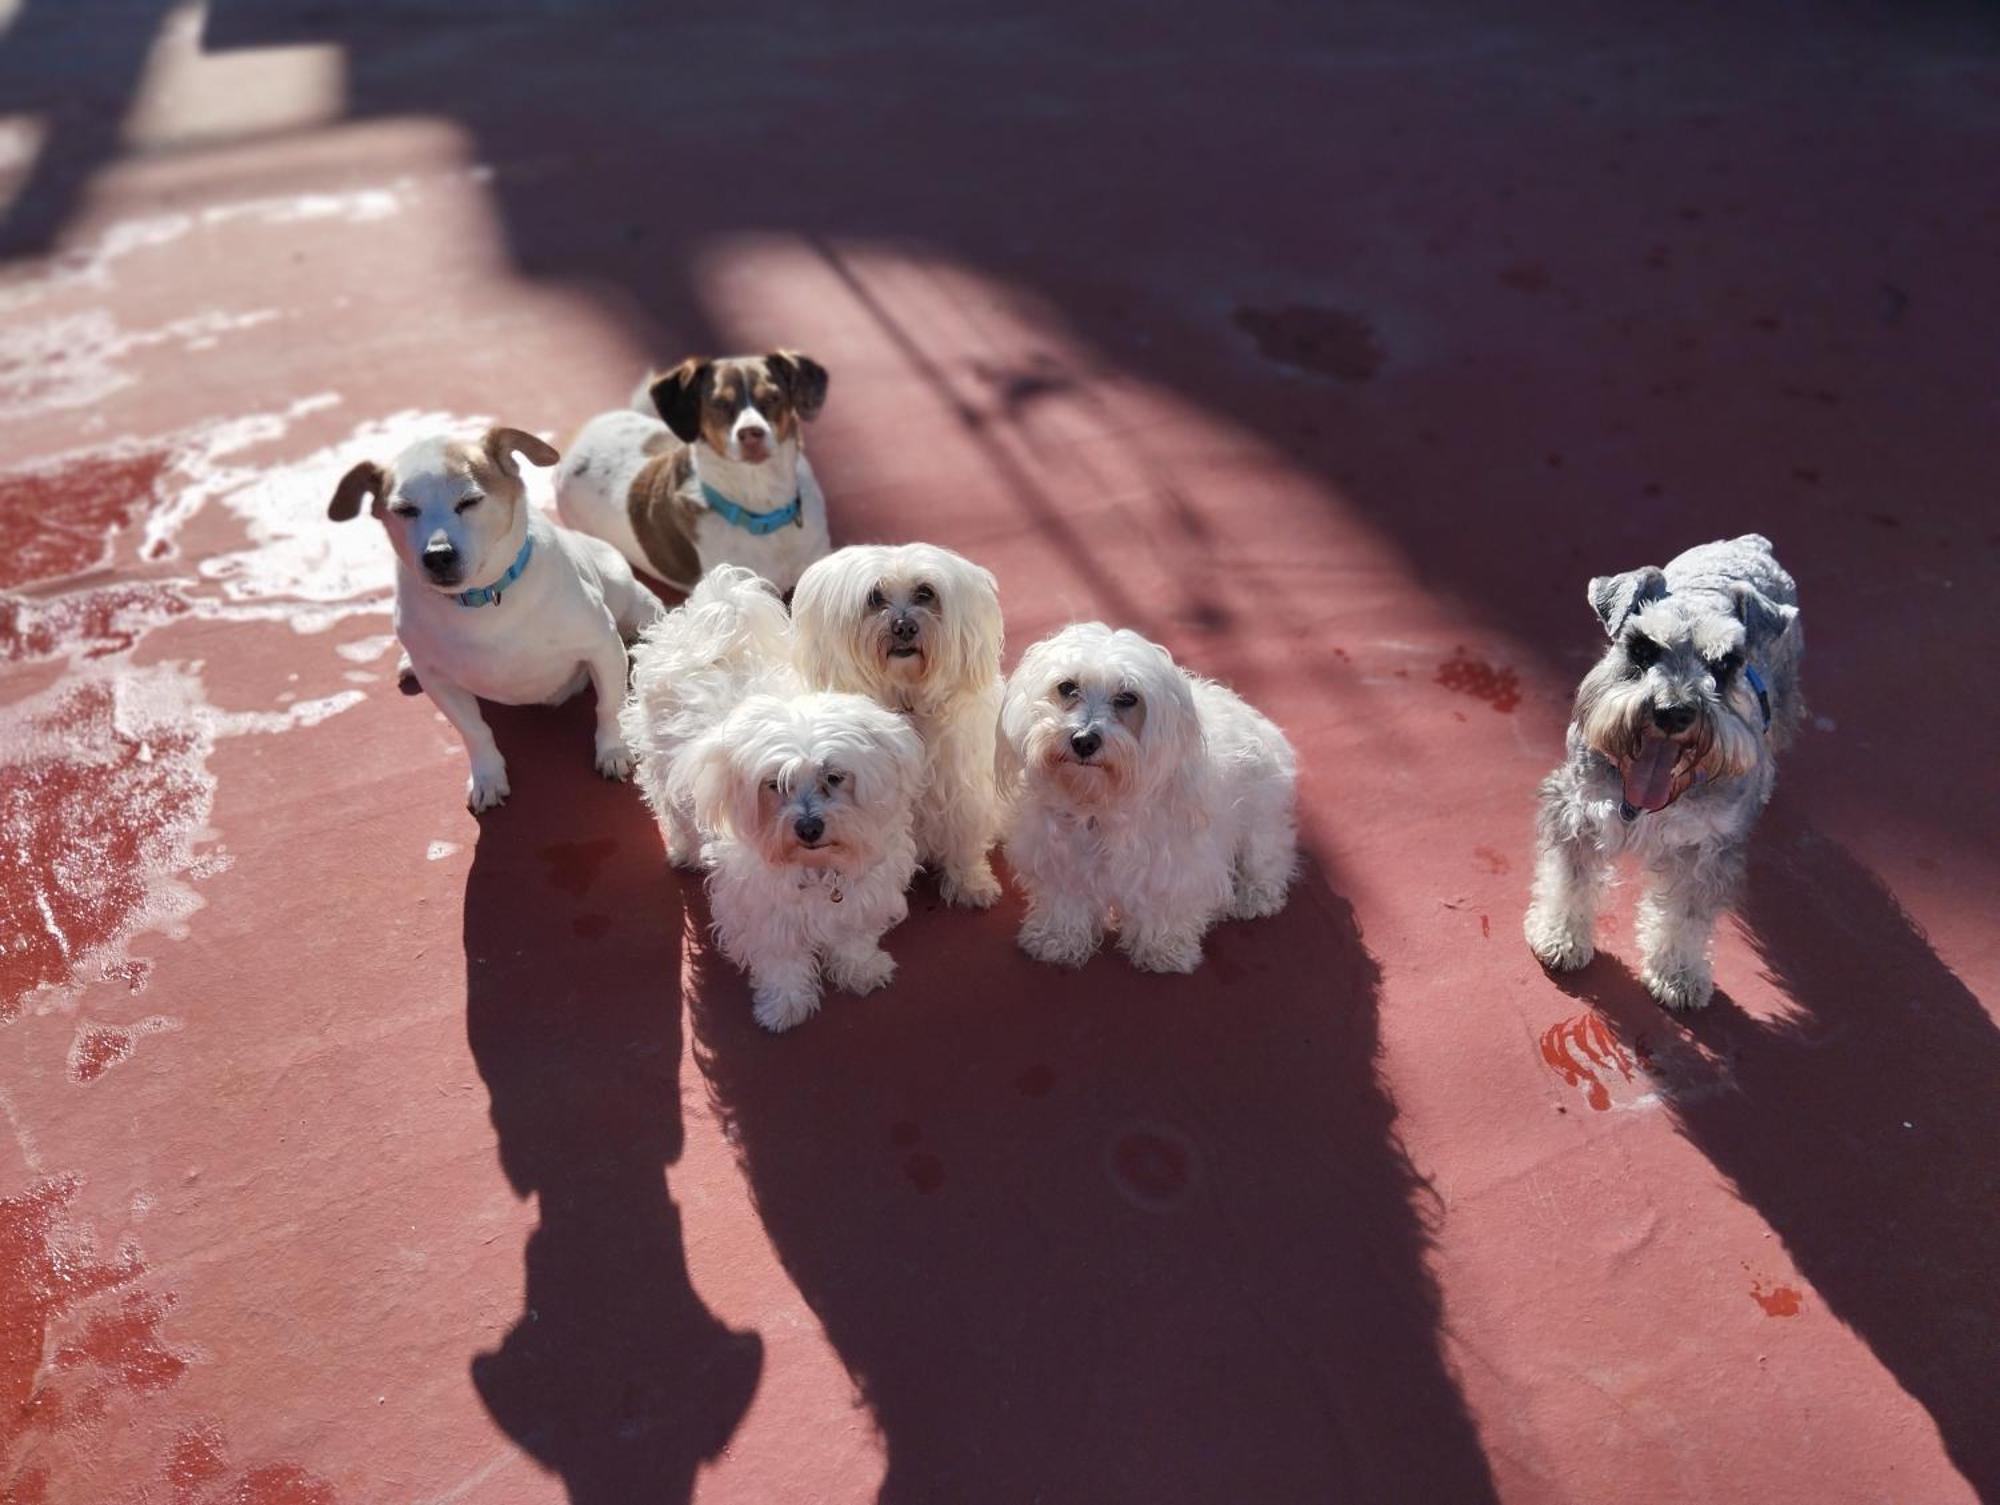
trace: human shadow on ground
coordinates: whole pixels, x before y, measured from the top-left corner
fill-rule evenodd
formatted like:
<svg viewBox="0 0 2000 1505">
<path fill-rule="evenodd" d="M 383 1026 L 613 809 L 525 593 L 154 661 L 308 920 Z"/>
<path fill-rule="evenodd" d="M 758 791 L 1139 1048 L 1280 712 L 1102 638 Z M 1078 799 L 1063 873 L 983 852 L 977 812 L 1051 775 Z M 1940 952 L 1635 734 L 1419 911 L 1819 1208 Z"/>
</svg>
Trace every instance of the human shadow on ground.
<svg viewBox="0 0 2000 1505">
<path fill-rule="evenodd" d="M 648 1505 L 689 1500 L 697 1467 L 720 1452 L 745 1413 L 762 1371 L 760 1339 L 726 1329 L 692 1289 L 668 1170 L 682 1155 L 681 884 L 666 868 L 654 826 L 631 787 L 601 783 L 590 770 L 590 719 L 586 704 L 555 711 L 486 709 L 509 763 L 512 799 L 483 818 L 464 899 L 468 1041 L 489 1093 L 501 1167 L 517 1194 L 536 1198 L 541 1222 L 527 1244 L 524 1310 L 497 1350 L 473 1358 L 470 1376 L 497 1423 L 526 1451 L 561 1476 L 575 1505 Z"/>
</svg>

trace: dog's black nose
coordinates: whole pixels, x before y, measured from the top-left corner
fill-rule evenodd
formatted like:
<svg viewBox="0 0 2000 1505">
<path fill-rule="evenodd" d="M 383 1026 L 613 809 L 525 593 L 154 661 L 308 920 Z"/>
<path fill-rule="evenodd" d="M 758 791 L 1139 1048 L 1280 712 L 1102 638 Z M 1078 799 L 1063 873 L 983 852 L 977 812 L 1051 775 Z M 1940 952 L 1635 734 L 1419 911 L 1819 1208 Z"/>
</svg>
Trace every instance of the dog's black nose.
<svg viewBox="0 0 2000 1505">
<path fill-rule="evenodd" d="M 919 624 L 915 619 L 907 616 L 900 616 L 893 621 L 890 629 L 892 637 L 899 643 L 909 643 L 919 634 Z"/>
<path fill-rule="evenodd" d="M 1678 735 L 1693 725 L 1696 713 L 1692 708 L 1681 706 L 1664 707 L 1655 705 L 1653 713 L 1654 721 L 1659 728 L 1670 735 Z"/>
<path fill-rule="evenodd" d="M 1102 737 L 1098 732 L 1086 730 L 1072 734 L 1069 740 L 1072 750 L 1079 760 L 1089 760 L 1102 745 Z"/>
<path fill-rule="evenodd" d="M 795 821 L 794 826 L 795 833 L 800 841 L 809 844 L 816 843 L 825 833 L 825 821 L 817 816 L 802 816 Z"/>
<path fill-rule="evenodd" d="M 453 569 L 457 561 L 457 550 L 449 543 L 441 540 L 426 545 L 421 556 L 424 567 L 434 573 L 443 574 Z"/>
</svg>

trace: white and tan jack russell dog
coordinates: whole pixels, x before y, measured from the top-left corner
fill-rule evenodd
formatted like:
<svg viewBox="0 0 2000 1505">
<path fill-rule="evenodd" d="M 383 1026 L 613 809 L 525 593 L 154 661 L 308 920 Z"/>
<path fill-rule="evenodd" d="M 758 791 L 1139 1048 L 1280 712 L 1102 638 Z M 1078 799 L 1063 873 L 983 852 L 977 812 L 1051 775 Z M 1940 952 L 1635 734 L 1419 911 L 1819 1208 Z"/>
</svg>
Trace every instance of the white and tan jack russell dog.
<svg viewBox="0 0 2000 1505">
<path fill-rule="evenodd" d="M 412 443 L 387 466 L 363 461 L 342 477 L 328 510 L 335 522 L 353 518 L 365 502 L 384 526 L 397 557 L 394 627 L 420 685 L 464 740 L 470 762 L 466 804 L 476 813 L 500 804 L 510 794 L 505 763 L 480 710 L 479 699 L 514 705 L 561 703 L 590 682 L 596 694 L 595 767 L 604 778 L 625 779 L 634 762 L 617 724 L 627 685 L 626 642 L 665 610 L 613 547 L 550 522 L 527 498 L 516 455 L 543 467 L 560 459 L 554 447 L 530 433 L 501 426 L 473 442 L 440 435 Z"/>
</svg>

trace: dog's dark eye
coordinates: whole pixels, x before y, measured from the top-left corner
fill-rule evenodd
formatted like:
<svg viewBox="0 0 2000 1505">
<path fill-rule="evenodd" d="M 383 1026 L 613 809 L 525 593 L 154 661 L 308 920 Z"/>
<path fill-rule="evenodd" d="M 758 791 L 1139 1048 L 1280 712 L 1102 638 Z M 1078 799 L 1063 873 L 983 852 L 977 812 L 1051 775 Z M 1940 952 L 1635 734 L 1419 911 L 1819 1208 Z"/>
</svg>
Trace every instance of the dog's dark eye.
<svg viewBox="0 0 2000 1505">
<path fill-rule="evenodd" d="M 455 511 L 462 514 L 483 500 L 483 496 L 479 494 L 472 494 L 463 498 L 456 504 Z"/>
<path fill-rule="evenodd" d="M 845 775 L 838 772 L 830 772 L 825 775 L 825 783 L 829 789 L 840 787 L 845 781 Z"/>
<path fill-rule="evenodd" d="M 1062 699 L 1067 700 L 1075 698 L 1078 692 L 1078 686 L 1074 680 L 1064 680 L 1055 687 L 1057 695 Z"/>
<path fill-rule="evenodd" d="M 872 588 L 867 595 L 866 604 L 870 610 L 878 610 L 887 605 L 885 594 L 878 588 Z"/>
<path fill-rule="evenodd" d="M 1662 648 L 1650 639 L 1634 633 L 1626 642 L 1626 654 L 1631 663 L 1641 669 L 1648 669 L 1658 663 L 1662 656 Z"/>
<path fill-rule="evenodd" d="M 936 599 L 935 591 L 927 584 L 919 584 L 915 589 L 912 596 L 913 601 L 918 604 L 929 604 Z"/>
<path fill-rule="evenodd" d="M 1114 708 L 1121 710 L 1131 710 L 1139 704 L 1139 696 L 1134 692 L 1128 690 L 1120 692 L 1113 696 L 1112 701 Z"/>
<path fill-rule="evenodd" d="M 1743 661 L 1742 655 L 1737 652 L 1730 652 L 1709 665 L 1711 674 L 1718 683 L 1725 681 L 1739 669 Z"/>
<path fill-rule="evenodd" d="M 418 515 L 419 510 L 415 505 L 407 503 L 394 503 L 388 509 L 392 515 L 403 519 L 413 518 Z"/>
<path fill-rule="evenodd" d="M 778 792 L 780 788 L 779 779 L 773 778 L 765 781 L 764 788 L 771 792 Z"/>
</svg>

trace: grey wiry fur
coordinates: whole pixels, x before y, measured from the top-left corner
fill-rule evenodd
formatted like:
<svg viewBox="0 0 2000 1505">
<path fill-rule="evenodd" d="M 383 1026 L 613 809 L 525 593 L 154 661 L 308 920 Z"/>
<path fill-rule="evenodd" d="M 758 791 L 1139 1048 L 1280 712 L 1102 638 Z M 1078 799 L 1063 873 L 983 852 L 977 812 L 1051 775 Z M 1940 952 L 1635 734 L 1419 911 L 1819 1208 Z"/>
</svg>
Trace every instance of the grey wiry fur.
<svg viewBox="0 0 2000 1505">
<path fill-rule="evenodd" d="M 1776 781 L 1776 755 L 1795 734 L 1804 713 L 1797 672 L 1803 646 L 1795 584 L 1759 534 L 1690 548 L 1668 564 L 1591 580 L 1587 596 L 1611 640 L 1604 656 L 1579 685 L 1564 762 L 1541 786 L 1537 871 L 1525 928 L 1529 945 L 1548 967 L 1567 972 L 1591 961 L 1596 913 L 1611 864 L 1623 852 L 1636 858 L 1647 880 L 1638 920 L 1643 981 L 1669 1007 L 1700 1007 L 1713 993 L 1708 951 L 1715 921 L 1732 901 L 1743 870 L 1747 838 Z M 1769 700 L 1769 730 L 1745 665 L 1761 675 Z"/>
</svg>

